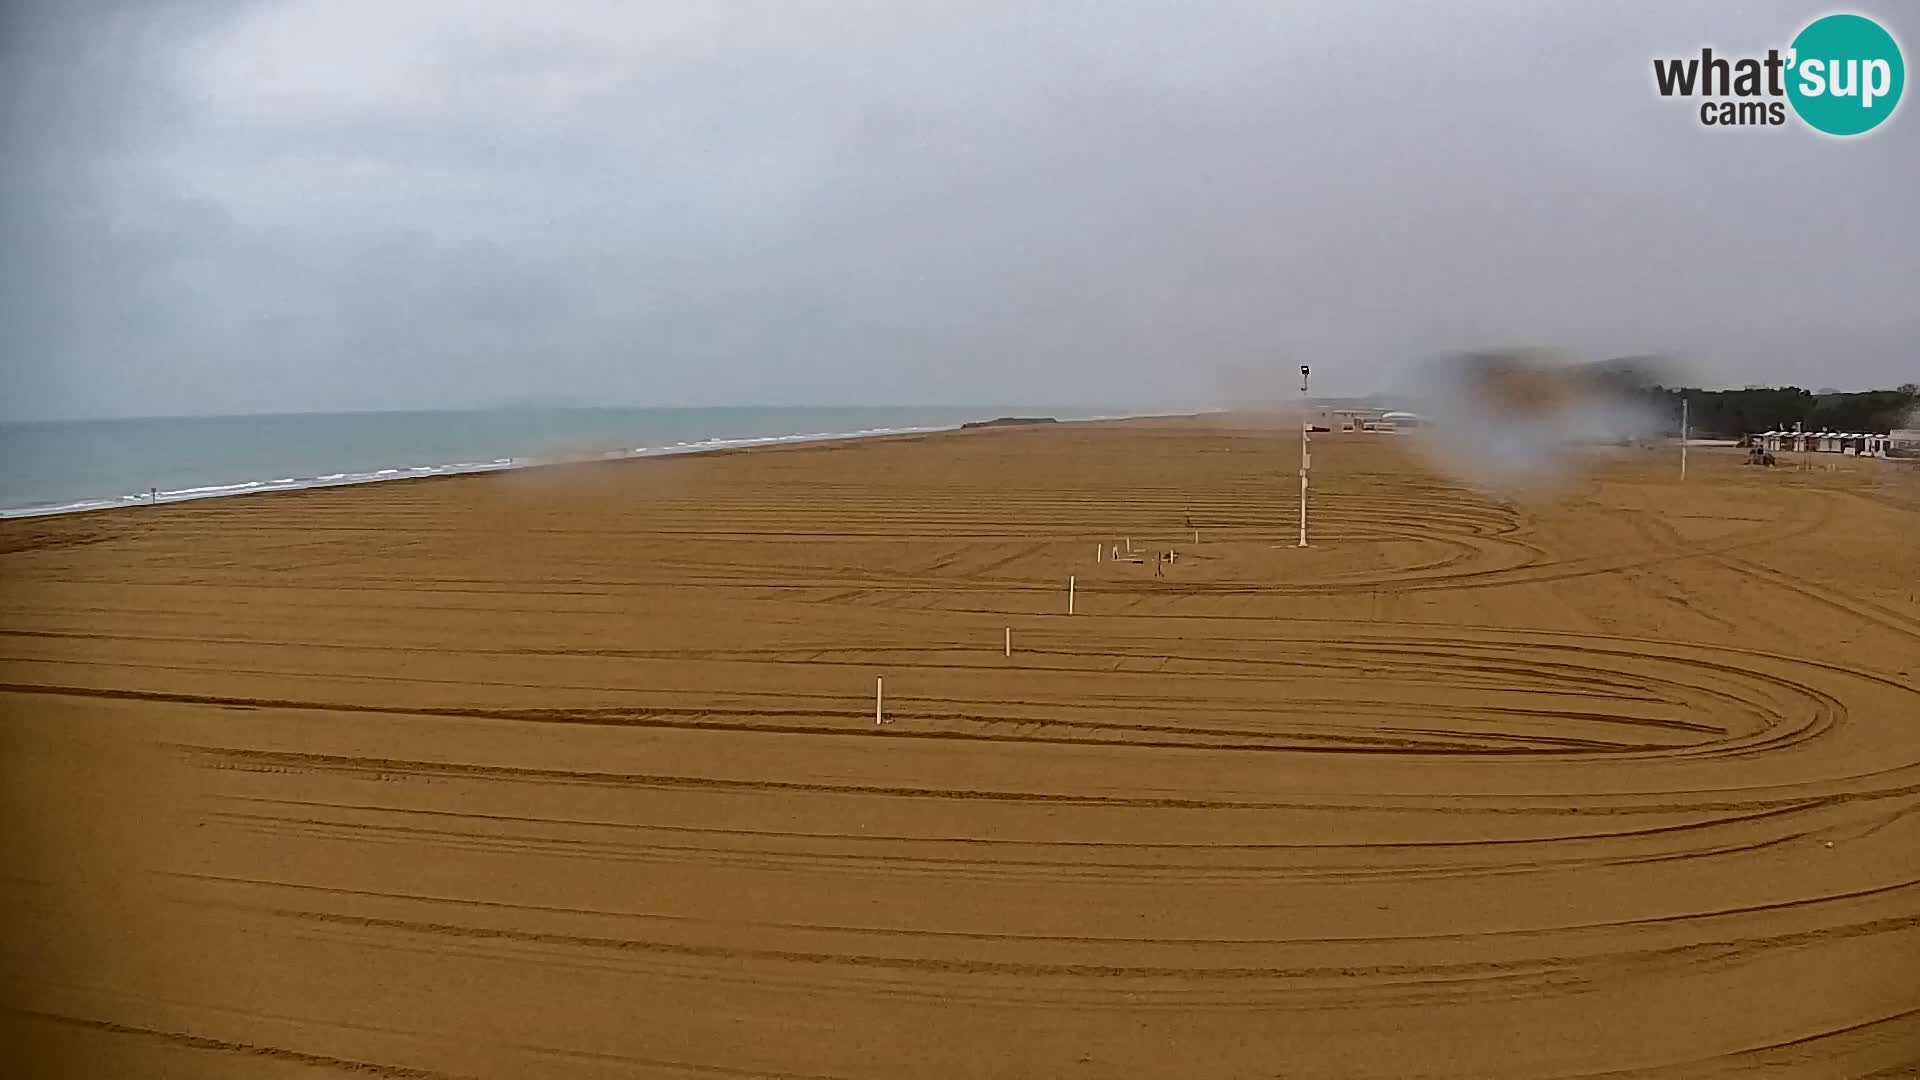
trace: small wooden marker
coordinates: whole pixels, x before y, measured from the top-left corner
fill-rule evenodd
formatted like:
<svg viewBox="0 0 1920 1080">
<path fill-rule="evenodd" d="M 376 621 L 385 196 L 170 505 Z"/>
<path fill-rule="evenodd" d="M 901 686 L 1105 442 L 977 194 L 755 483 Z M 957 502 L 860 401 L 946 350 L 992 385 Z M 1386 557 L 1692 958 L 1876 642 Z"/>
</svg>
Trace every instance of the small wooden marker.
<svg viewBox="0 0 1920 1080">
<path fill-rule="evenodd" d="M 1096 546 L 1096 562 L 1099 562 L 1103 560 L 1105 553 L 1105 544 L 1101 544 Z"/>
<path fill-rule="evenodd" d="M 1074 614 L 1075 608 L 1075 577 L 1069 576 L 1069 615 Z"/>
<path fill-rule="evenodd" d="M 1133 552 L 1130 536 L 1125 538 L 1126 553 L 1130 554 Z"/>
<path fill-rule="evenodd" d="M 883 723 L 883 677 L 876 676 L 876 685 L 875 722 L 878 727 Z"/>
<path fill-rule="evenodd" d="M 1177 550 L 1169 549 L 1168 556 L 1169 565 L 1177 562 Z"/>
<path fill-rule="evenodd" d="M 1199 530 L 1196 528 L 1193 533 L 1194 539 L 1194 544 L 1197 546 L 1199 542 L 1200 538 Z"/>
<path fill-rule="evenodd" d="M 1005 628 L 1005 655 L 1010 658 L 1011 652 L 1011 636 L 1010 627 Z"/>
</svg>

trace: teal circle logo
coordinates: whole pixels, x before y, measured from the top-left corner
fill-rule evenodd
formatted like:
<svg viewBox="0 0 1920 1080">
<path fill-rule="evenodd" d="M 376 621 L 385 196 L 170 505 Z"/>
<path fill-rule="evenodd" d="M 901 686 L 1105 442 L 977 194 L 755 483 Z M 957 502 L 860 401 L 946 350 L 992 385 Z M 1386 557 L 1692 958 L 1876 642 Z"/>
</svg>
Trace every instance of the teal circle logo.
<svg viewBox="0 0 1920 1080">
<path fill-rule="evenodd" d="M 1792 42 L 1787 95 L 1796 113 L 1811 127 L 1834 136 L 1853 136 L 1872 130 L 1890 116 L 1900 99 L 1904 85 L 1904 65 L 1900 48 L 1891 34 L 1871 19 L 1850 13 L 1822 17 L 1803 28 Z"/>
</svg>

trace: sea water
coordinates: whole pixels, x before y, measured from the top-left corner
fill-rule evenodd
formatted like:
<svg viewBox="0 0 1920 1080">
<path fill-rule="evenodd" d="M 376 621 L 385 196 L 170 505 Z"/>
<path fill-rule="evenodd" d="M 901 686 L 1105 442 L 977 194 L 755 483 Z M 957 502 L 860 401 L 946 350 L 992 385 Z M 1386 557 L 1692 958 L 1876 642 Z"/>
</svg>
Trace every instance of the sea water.
<svg viewBox="0 0 1920 1080">
<path fill-rule="evenodd" d="M 976 407 L 600 408 L 532 408 L 459 411 L 265 415 L 25 422 L 0 424 L 0 517 L 11 517 L 456 473 L 492 471 L 557 461 L 646 456 L 773 443 L 944 429 L 1009 414 L 1088 418 L 1087 411 Z"/>
</svg>

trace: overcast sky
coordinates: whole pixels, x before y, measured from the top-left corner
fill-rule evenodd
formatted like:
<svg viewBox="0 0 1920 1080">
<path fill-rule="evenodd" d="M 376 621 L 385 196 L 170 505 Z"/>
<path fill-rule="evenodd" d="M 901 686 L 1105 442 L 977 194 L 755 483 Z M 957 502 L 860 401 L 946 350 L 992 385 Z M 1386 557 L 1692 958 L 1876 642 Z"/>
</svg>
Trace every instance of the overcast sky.
<svg viewBox="0 0 1920 1080">
<path fill-rule="evenodd" d="M 595 2 L 588 0 L 268 0 L 260 2 L 4 0 L 0 29 L 0 416 L 37 417 L 465 406 L 536 398 L 617 404 L 1016 403 L 1222 405 L 1286 386 L 1302 361 L 1328 394 L 1390 389 L 1411 361 L 1456 346 L 1527 341 L 1598 355 L 1667 350 L 1692 360 L 1696 381 L 1866 388 L 1920 377 L 1920 101 L 1865 138 L 1830 140 L 1801 127 L 1707 130 L 1691 105 L 1653 94 L 1651 58 L 1781 46 L 1825 4 L 1490 5 L 1389 3 L 851 2 Z M 1916 58 L 1920 13 L 1883 3 L 1878 13 Z"/>
</svg>

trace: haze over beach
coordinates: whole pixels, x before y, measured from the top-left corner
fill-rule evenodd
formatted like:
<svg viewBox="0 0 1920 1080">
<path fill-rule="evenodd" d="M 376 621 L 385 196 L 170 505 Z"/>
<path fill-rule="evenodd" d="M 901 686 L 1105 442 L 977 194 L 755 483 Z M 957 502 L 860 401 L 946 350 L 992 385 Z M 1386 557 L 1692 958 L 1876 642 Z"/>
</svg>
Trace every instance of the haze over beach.
<svg viewBox="0 0 1920 1080">
<path fill-rule="evenodd" d="M 1610 6 L 746 2 L 718 5 L 26 0 L 0 11 L 0 1074 L 227 1078 L 1268 1077 L 1476 1080 L 1920 1077 L 1920 207 L 1920 138 L 1883 59 L 1872 123 L 1787 91 L 1728 102 L 1658 87 L 1656 72 L 1836 42 L 1809 4 Z M 1920 40 L 1910 11 L 1865 12 L 1900 41 Z"/>
</svg>

